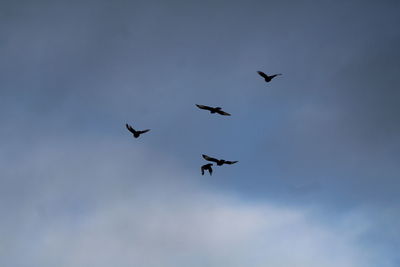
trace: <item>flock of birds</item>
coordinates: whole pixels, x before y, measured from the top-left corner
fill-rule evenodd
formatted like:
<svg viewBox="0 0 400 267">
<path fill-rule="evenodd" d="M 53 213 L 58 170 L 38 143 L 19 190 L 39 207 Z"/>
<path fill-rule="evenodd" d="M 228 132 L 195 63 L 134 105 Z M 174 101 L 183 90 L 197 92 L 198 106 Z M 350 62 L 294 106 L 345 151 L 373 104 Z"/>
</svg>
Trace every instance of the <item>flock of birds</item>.
<svg viewBox="0 0 400 267">
<path fill-rule="evenodd" d="M 225 164 L 231 165 L 236 163 L 239 161 L 230 161 L 222 159 L 217 159 L 204 154 L 201 156 L 206 160 L 214 163 L 209 163 L 202 166 L 201 167 L 201 172 L 203 176 L 206 170 L 207 171 L 208 171 L 211 176 L 212 174 L 213 170 L 212 167 L 215 162 L 217 166 L 221 166 Z M 210 111 L 211 114 L 217 114 L 225 116 L 230 116 L 232 115 L 228 113 L 224 111 L 223 111 L 221 107 L 211 107 L 209 106 L 196 104 L 197 108 L 205 110 Z M 138 138 L 140 135 L 146 133 L 150 131 L 150 129 L 142 130 L 135 130 L 131 125 L 127 124 L 126 123 L 126 128 L 131 132 L 134 138 Z M 270 82 L 274 77 L 278 76 L 283 74 L 278 74 L 268 75 L 261 71 L 257 71 L 257 72 L 260 76 L 264 78 L 265 82 Z"/>
</svg>

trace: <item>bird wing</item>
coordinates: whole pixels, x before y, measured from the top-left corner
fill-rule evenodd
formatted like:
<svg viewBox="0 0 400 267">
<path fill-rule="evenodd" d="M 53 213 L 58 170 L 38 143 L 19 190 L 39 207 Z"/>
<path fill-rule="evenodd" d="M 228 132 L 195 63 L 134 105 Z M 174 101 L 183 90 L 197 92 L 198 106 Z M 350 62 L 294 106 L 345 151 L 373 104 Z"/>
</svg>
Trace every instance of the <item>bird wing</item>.
<svg viewBox="0 0 400 267">
<path fill-rule="evenodd" d="M 131 133 L 135 133 L 136 132 L 130 125 L 126 124 L 126 127 Z"/>
<path fill-rule="evenodd" d="M 231 164 L 229 165 L 237 163 L 239 161 L 226 161 L 223 163 L 227 164 Z"/>
<path fill-rule="evenodd" d="M 261 71 L 257 71 L 258 74 L 264 78 L 268 78 L 269 76 L 263 72 Z"/>
<path fill-rule="evenodd" d="M 220 110 L 221 111 L 217 111 L 218 114 L 227 116 L 231 116 L 232 115 L 224 111 Z"/>
<path fill-rule="evenodd" d="M 210 165 L 209 172 L 211 176 L 213 171 L 213 170 L 211 166 Z"/>
<path fill-rule="evenodd" d="M 149 129 L 145 129 L 147 130 L 139 131 L 137 132 L 140 134 L 142 134 L 147 132 L 151 130 Z"/>
<path fill-rule="evenodd" d="M 204 166 L 205 165 L 201 166 L 201 172 L 203 176 L 204 174 L 204 168 L 205 170 Z"/>
<path fill-rule="evenodd" d="M 274 78 L 274 77 L 282 75 L 280 72 L 279 74 L 275 74 L 270 76 L 270 78 Z"/>
<path fill-rule="evenodd" d="M 200 105 L 196 104 L 197 107 L 201 109 L 208 110 L 212 110 L 212 108 L 208 106 L 202 105 Z"/>
<path fill-rule="evenodd" d="M 205 160 L 213 162 L 216 162 L 217 164 L 218 160 L 216 159 L 203 154 L 202 156 Z"/>
</svg>

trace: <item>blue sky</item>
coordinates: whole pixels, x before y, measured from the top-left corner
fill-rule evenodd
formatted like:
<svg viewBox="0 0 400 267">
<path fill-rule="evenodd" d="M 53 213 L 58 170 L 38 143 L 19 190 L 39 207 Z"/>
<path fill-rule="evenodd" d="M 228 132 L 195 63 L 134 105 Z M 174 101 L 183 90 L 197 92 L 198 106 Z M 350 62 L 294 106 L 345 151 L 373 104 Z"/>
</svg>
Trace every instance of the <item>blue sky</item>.
<svg viewBox="0 0 400 267">
<path fill-rule="evenodd" d="M 0 111 L 2 148 L 0 152 L 0 211 L 3 215 L 0 224 L 0 265 L 5 266 L 201 266 L 398 266 L 400 242 L 399 219 L 400 130 L 398 121 L 399 113 L 399 3 L 392 1 L 83 1 L 75 3 L 61 1 L 2 1 L 0 11 Z M 215 167 L 213 177 L 201 176 L 199 167 L 204 163 L 201 154 L 240 161 L 233 166 Z M 196 108 L 195 104 L 222 106 L 232 117 L 213 116 Z M 125 123 L 152 131 L 134 140 L 124 127 Z M 256 74 L 257 70 L 284 74 L 267 84 Z"/>
</svg>

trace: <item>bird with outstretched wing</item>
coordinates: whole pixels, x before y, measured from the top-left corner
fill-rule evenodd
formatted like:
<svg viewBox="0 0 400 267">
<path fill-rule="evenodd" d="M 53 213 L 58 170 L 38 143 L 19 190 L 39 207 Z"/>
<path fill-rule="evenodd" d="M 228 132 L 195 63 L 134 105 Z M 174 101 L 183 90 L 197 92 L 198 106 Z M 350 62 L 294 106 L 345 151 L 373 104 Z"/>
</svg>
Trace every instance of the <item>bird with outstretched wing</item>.
<svg viewBox="0 0 400 267">
<path fill-rule="evenodd" d="M 223 159 L 217 159 L 204 154 L 202 156 L 205 160 L 209 161 L 214 162 L 218 165 L 216 166 L 222 166 L 224 164 L 229 164 L 229 165 L 237 163 L 239 161 L 227 161 Z"/>
<path fill-rule="evenodd" d="M 266 82 L 270 82 L 271 80 L 277 76 L 281 75 L 283 75 L 279 73 L 279 74 L 268 75 L 261 71 L 257 71 L 258 74 L 262 77 L 263 77 Z"/>
<path fill-rule="evenodd" d="M 131 132 L 134 138 L 138 138 L 140 135 L 149 131 L 151 130 L 149 129 L 148 129 L 140 131 L 133 129 L 131 125 L 127 124 L 126 123 L 126 128 Z"/>
<path fill-rule="evenodd" d="M 227 116 L 231 116 L 232 115 L 228 113 L 224 111 L 223 111 L 221 107 L 211 107 L 209 106 L 196 104 L 196 105 L 198 108 L 210 111 L 210 113 L 217 113 L 221 115 Z"/>
</svg>

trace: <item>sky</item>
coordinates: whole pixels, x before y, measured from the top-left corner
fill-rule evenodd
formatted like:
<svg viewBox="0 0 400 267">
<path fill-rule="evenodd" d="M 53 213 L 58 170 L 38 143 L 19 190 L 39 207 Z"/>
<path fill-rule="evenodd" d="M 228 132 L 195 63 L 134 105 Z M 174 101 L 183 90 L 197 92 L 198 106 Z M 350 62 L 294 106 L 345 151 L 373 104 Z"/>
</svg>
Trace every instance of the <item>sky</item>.
<svg viewBox="0 0 400 267">
<path fill-rule="evenodd" d="M 79 267 L 94 266 L 181 267 L 192 266 L 317 267 L 396 267 L 400 265 L 400 163 L 400 50 L 400 3 L 396 1 L 305 1 L 224 1 L 185 1 L 169 0 L 130 1 L 2 0 L 0 4 L 0 238 L 0 265 L 14 267 Z M 231 166 L 214 167 L 213 176 L 201 175 L 199 167 L 205 163 L 202 154 L 239 162 Z M 214 115 L 196 108 L 195 104 L 219 106 L 233 115 L 229 117 Z M 150 131 L 135 140 L 126 129 L 125 123 Z M 257 74 L 258 70 L 283 75 L 266 84 Z"/>
</svg>

